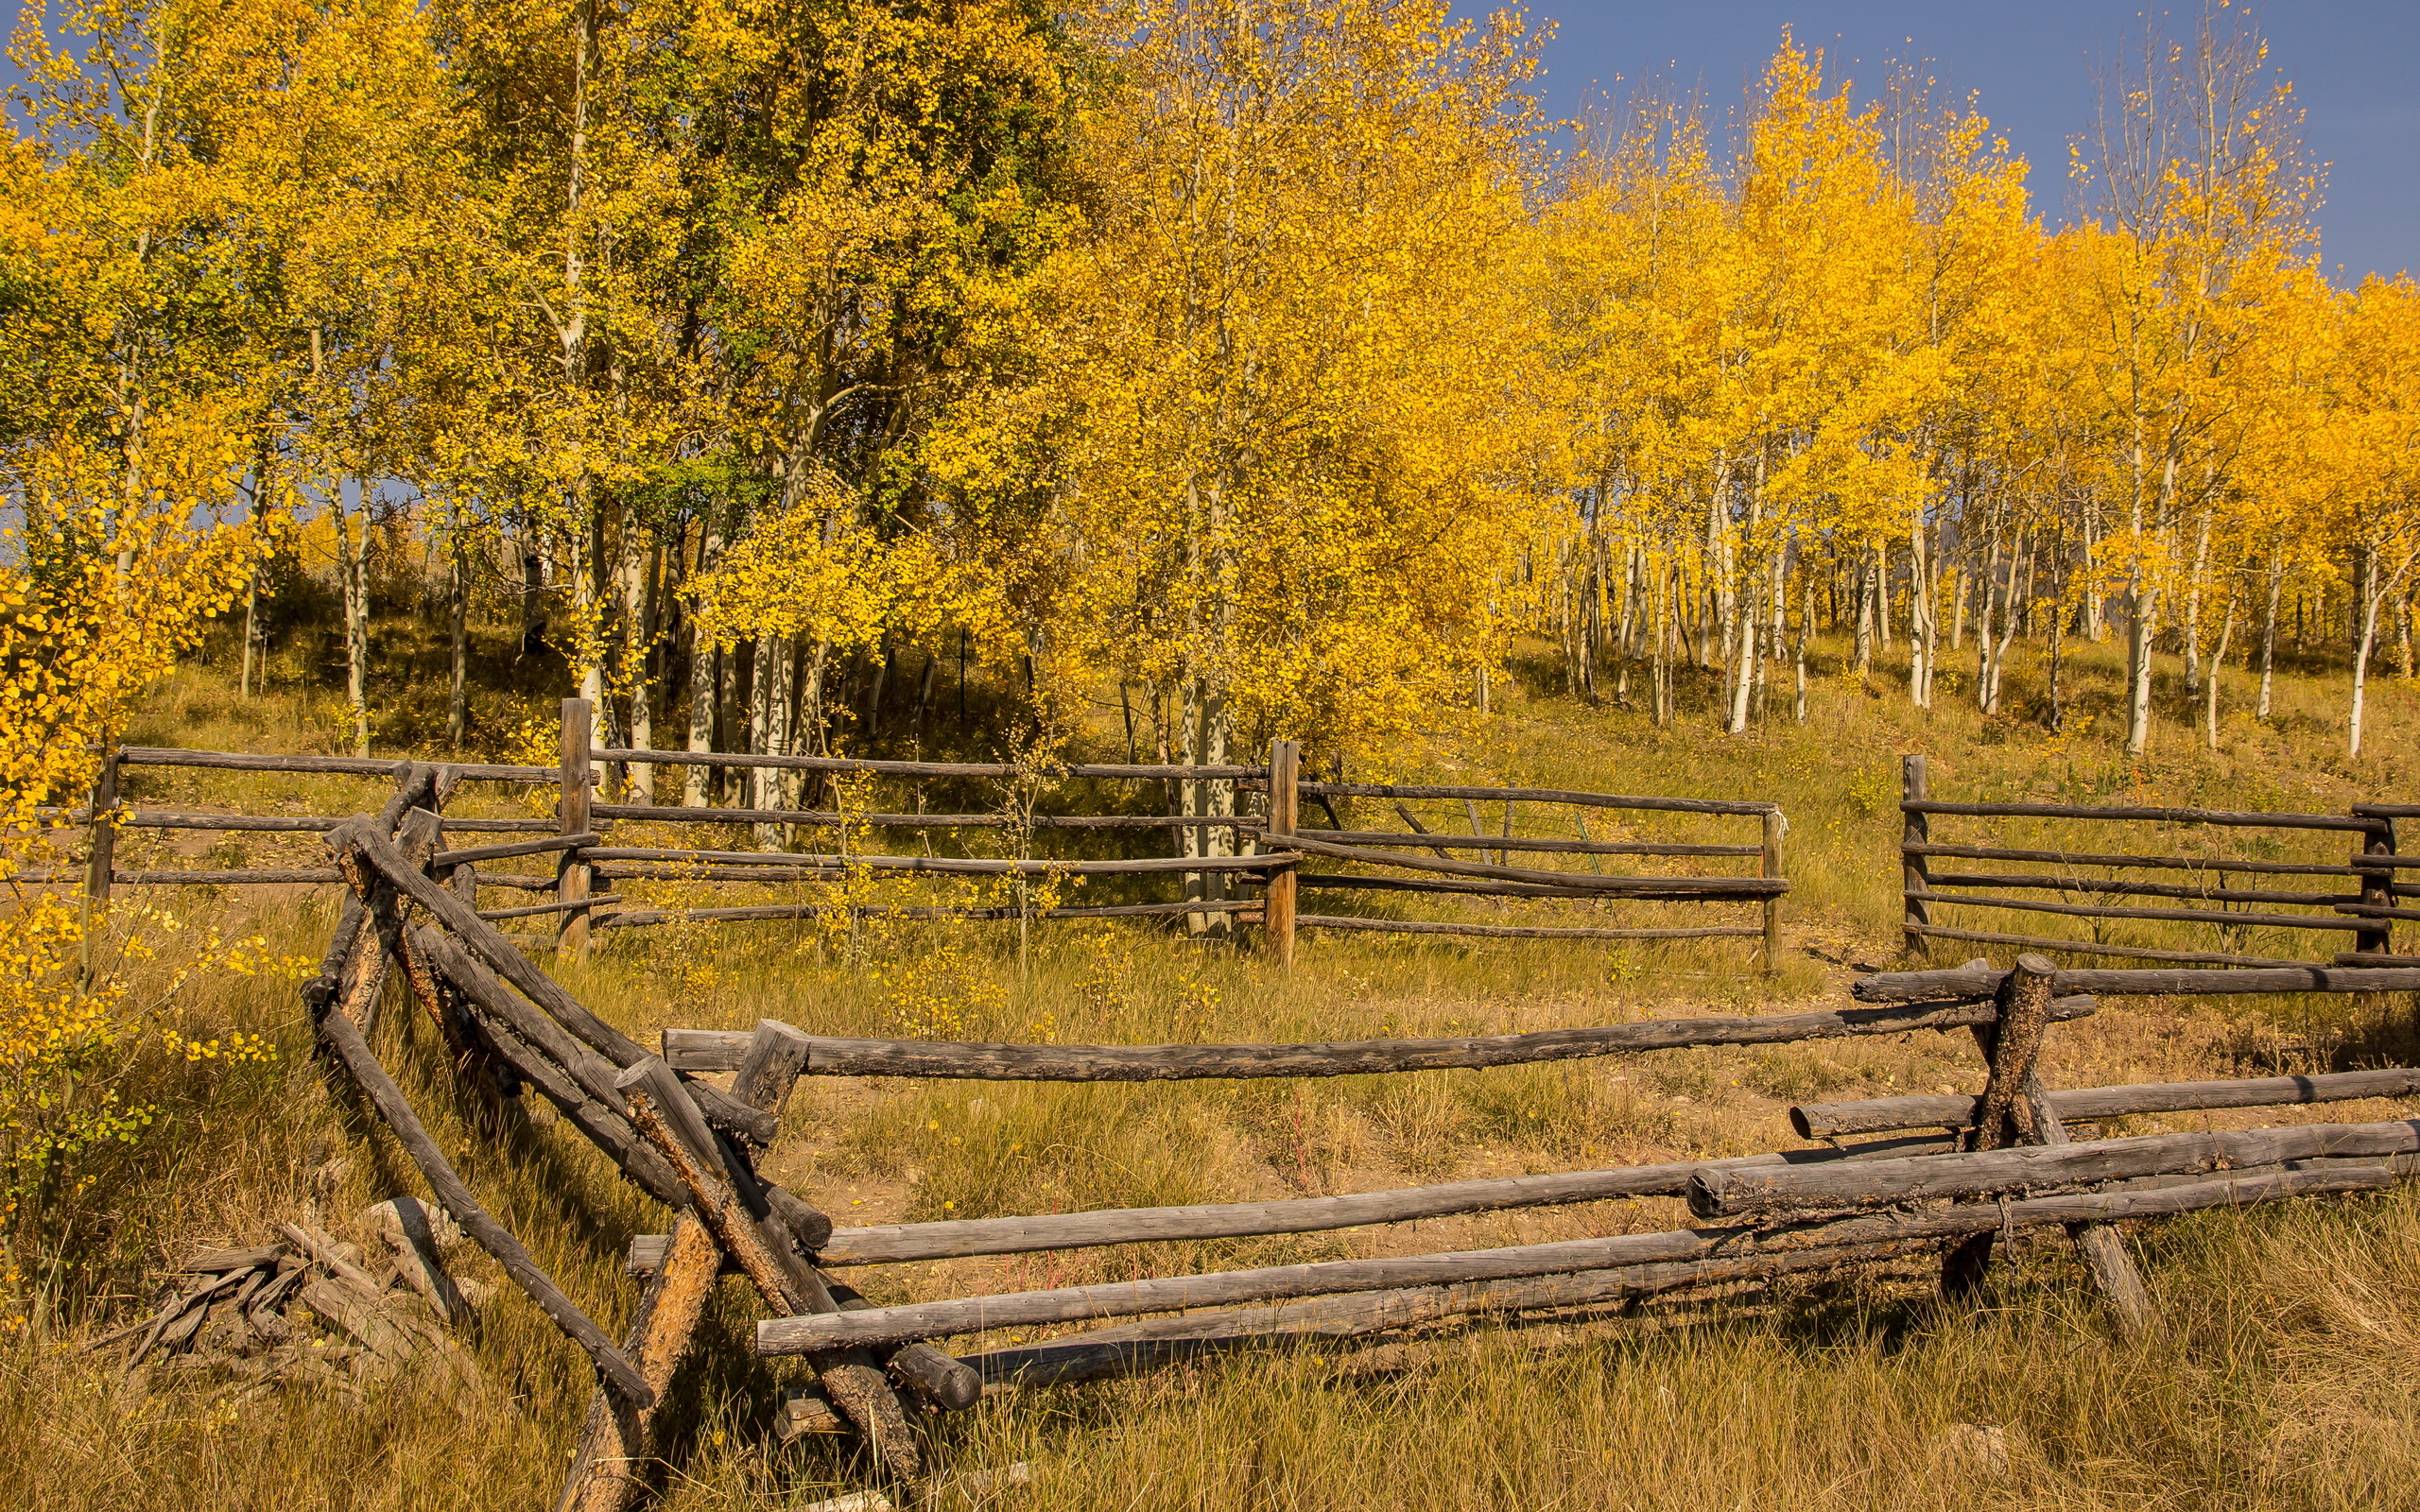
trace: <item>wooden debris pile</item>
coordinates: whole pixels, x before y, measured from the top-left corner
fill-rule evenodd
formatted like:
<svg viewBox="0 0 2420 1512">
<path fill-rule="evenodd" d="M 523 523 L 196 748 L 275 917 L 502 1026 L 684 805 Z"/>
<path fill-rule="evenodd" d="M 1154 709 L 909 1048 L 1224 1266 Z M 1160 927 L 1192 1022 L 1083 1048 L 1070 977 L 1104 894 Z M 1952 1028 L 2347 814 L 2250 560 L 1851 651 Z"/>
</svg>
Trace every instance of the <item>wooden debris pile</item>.
<svg viewBox="0 0 2420 1512">
<path fill-rule="evenodd" d="M 104 1346 L 133 1342 L 125 1365 L 230 1387 L 240 1397 L 259 1396 L 285 1383 L 329 1385 L 350 1390 L 393 1378 L 407 1366 L 470 1384 L 477 1369 L 450 1333 L 486 1296 L 483 1284 L 449 1275 L 442 1251 L 462 1240 L 460 1228 L 413 1197 L 400 1196 L 366 1209 L 357 1221 L 383 1243 L 376 1255 L 305 1224 L 281 1223 L 275 1236 L 258 1246 L 212 1250 L 186 1261 L 164 1284 L 153 1314 L 103 1341 Z"/>
</svg>

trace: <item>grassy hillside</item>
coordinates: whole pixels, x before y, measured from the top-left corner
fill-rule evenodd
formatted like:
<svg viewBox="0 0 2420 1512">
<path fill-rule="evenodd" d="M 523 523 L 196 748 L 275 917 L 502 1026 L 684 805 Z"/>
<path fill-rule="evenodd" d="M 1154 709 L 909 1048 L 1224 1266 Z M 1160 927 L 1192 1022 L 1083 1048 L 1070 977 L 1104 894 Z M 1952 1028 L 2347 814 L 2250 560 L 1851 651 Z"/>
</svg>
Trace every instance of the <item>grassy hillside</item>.
<svg viewBox="0 0 2420 1512">
<path fill-rule="evenodd" d="M 2404 1383 L 2420 1340 L 2420 1200 L 2401 1193 L 2250 1214 L 2206 1214 L 2134 1236 L 2166 1326 L 2135 1345 L 2113 1339 L 2063 1239 L 2025 1241 L 1974 1314 L 1933 1302 L 1932 1268 L 1915 1263 L 1764 1290 L 1187 1366 L 1128 1383 L 1006 1395 L 932 1428 L 936 1456 L 954 1470 L 1030 1462 L 1030 1490 L 941 1494 L 938 1504 L 1066 1508 L 1644 1507 L 2373 1507 L 2420 1504 L 2420 1417 Z M 2340 759 L 2341 669 L 2296 666 L 2268 724 L 2229 714 L 2215 755 L 2194 740 L 2177 685 L 2152 761 L 2124 763 L 2107 731 L 2118 663 L 2087 649 L 2068 733 L 1979 716 L 1952 691 L 1930 714 L 1908 709 L 1891 668 L 1865 682 L 1822 668 L 1803 727 L 1777 713 L 1747 739 L 1722 740 L 1699 710 L 1659 731 L 1639 713 L 1538 695 L 1389 757 L 1389 775 L 1778 799 L 1789 815 L 1789 957 L 1767 978 L 1741 940 L 1667 948 L 1307 935 L 1294 972 L 1137 924 L 1038 925 L 1022 960 L 1011 927 L 937 924 L 839 936 L 786 926 L 695 926 L 609 935 L 590 960 L 552 964 L 582 999 L 643 1040 L 663 1025 L 741 1027 L 770 1015 L 819 1032 L 1139 1042 L 1466 1033 L 1834 1004 L 1857 970 L 1891 963 L 1898 948 L 1896 756 L 1925 750 L 1939 797 L 2019 796 L 2320 809 L 2408 793 L 2420 696 L 2403 682 L 2374 683 L 2369 755 Z M 71 1325 L 16 1328 L 0 1376 L 0 1502 L 31 1508 L 549 1505 L 588 1395 L 584 1363 L 507 1287 L 470 1332 L 484 1384 L 460 1394 L 424 1383 L 242 1398 L 175 1369 L 122 1370 L 89 1343 L 140 1310 L 166 1262 L 300 1215 L 350 1238 L 354 1212 L 419 1178 L 318 1067 L 289 974 L 191 982 L 164 1011 L 189 1036 L 266 1035 L 277 1058 L 238 1064 L 149 1055 L 125 1090 L 160 1112 L 79 1200 Z M 1820 1045 L 1672 1052 L 1558 1066 L 1325 1081 L 1116 1087 L 808 1081 L 792 1100 L 771 1173 L 848 1222 L 1318 1194 L 1416 1182 L 1789 1147 L 1791 1100 L 1980 1087 L 1965 1038 L 1927 1033 Z M 620 1249 L 665 1220 L 567 1131 L 518 1114 L 488 1126 L 441 1082 L 426 1028 L 389 1011 L 380 1044 L 466 1176 L 581 1305 L 617 1329 L 635 1297 Z M 2125 1002 L 2052 1034 L 2046 1076 L 2054 1087 L 2410 1062 L 2410 1004 L 2315 999 Z M 1421 1222 L 1402 1228 L 888 1267 L 851 1277 L 879 1301 L 1175 1271 L 1651 1230 L 1682 1221 L 1678 1202 L 1651 1200 Z M 752 1297 L 733 1280 L 683 1390 L 681 1508 L 789 1507 L 855 1486 L 859 1467 L 832 1444 L 769 1448 L 775 1390 L 796 1372 L 747 1350 Z M 301 663 L 251 701 L 213 664 L 158 689 L 131 740 L 238 748 L 331 748 L 330 704 Z M 145 770 L 134 800 L 267 812 L 352 812 L 381 795 L 351 780 Z M 272 954 L 317 959 L 334 913 L 326 891 L 141 897 L 188 925 L 261 934 Z M 500 749 L 544 683 L 487 689 L 482 740 Z M 202 835 L 184 851 L 255 866 L 307 843 Z M 2281 1112 L 2128 1121 L 2124 1131 L 2299 1119 Z M 1750 839 L 1738 821 L 1656 822 L 1655 834 Z M 438 667 L 416 663 L 383 707 L 421 708 Z M 2328 1118 L 2408 1117 L 2419 1108 L 2383 1101 L 2321 1110 Z M 2014 669 L 2012 708 L 2039 697 L 2039 659 Z M 166 948 L 125 969 L 155 986 L 179 959 Z"/>
</svg>

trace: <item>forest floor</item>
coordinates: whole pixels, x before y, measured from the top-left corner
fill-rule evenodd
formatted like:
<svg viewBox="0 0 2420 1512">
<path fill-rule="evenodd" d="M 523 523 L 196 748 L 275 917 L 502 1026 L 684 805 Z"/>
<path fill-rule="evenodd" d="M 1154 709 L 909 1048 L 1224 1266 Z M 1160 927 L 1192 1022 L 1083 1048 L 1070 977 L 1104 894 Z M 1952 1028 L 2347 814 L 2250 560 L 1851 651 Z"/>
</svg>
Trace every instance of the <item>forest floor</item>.
<svg viewBox="0 0 2420 1512">
<path fill-rule="evenodd" d="M 950 1476 L 1026 1462 L 1028 1488 L 945 1480 L 934 1505 L 1071 1508 L 1551 1508 L 2382 1507 L 2419 1506 L 2420 1195 L 2409 1191 L 2186 1219 L 2131 1233 L 2163 1323 L 2139 1342 L 2117 1339 L 2063 1238 L 2020 1242 L 1975 1310 L 1938 1304 L 1931 1264 L 1906 1263 L 1766 1289 L 1201 1361 L 1123 1382 L 1001 1394 L 930 1427 L 932 1454 Z M 1638 712 L 1539 694 L 1399 753 L 1384 776 L 1780 800 L 1790 819 L 1785 959 L 1768 975 L 1744 939 L 1660 948 L 1306 934 L 1293 971 L 1149 927 L 1094 922 L 1037 925 L 1025 951 L 1003 925 L 938 925 L 850 938 L 786 925 L 613 931 L 588 959 L 546 961 L 581 999 L 644 1041 L 665 1025 L 739 1028 L 771 1016 L 815 1032 L 1069 1041 L 1291 1040 L 1509 1030 L 1839 1005 L 1855 974 L 1898 962 L 1897 757 L 1926 751 L 1935 795 L 2335 810 L 2359 798 L 2412 799 L 2420 689 L 2376 680 L 2364 757 L 2342 756 L 2342 669 L 2295 666 L 2266 723 L 2228 711 L 2209 753 L 2174 683 L 2150 760 L 2118 753 L 2115 648 L 2086 649 L 2066 734 L 1977 714 L 1954 686 L 1916 712 L 1893 676 L 1819 676 L 1802 726 L 1782 690 L 1755 732 L 1726 741 L 1699 709 L 1660 731 Z M 88 1346 L 139 1313 L 166 1265 L 203 1246 L 258 1243 L 275 1221 L 303 1219 L 353 1240 L 366 1205 L 422 1187 L 401 1151 L 330 1092 L 288 973 L 188 983 L 174 1011 L 186 1033 L 266 1035 L 277 1058 L 235 1064 L 154 1057 L 122 1091 L 158 1109 L 143 1139 L 100 1171 L 73 1233 L 78 1323 L 18 1328 L 0 1359 L 0 1503 L 40 1509 L 550 1506 L 590 1392 L 584 1361 L 507 1285 L 468 1330 L 478 1384 L 426 1379 L 251 1395 Z M 1549 1066 L 1313 1081 L 1106 1086 L 807 1080 L 790 1101 L 770 1172 L 846 1224 L 1285 1196 L 1793 1147 L 1791 1102 L 1980 1088 L 1981 1070 L 1963 1034 L 1921 1033 L 1806 1045 L 1668 1052 Z M 622 1251 L 665 1217 L 567 1131 L 518 1114 L 487 1124 L 445 1091 L 431 1038 L 400 1010 L 385 1014 L 380 1045 L 467 1178 L 580 1305 L 617 1331 L 636 1297 Z M 2050 1036 L 2045 1078 L 2055 1087 L 2411 1063 L 2413 1004 L 2318 998 L 2120 1000 Z M 873 1268 L 849 1279 L 880 1302 L 1247 1265 L 1653 1230 L 1685 1222 L 1678 1201 L 1651 1199 L 1434 1220 L 1380 1229 Z M 752 1296 L 730 1280 L 677 1396 L 678 1469 L 664 1503 L 676 1509 L 798 1507 L 860 1486 L 863 1465 L 833 1441 L 773 1444 L 774 1402 L 798 1367 L 751 1352 Z M 324 695 L 242 697 L 208 667 L 158 689 L 129 741 L 223 748 L 328 749 Z M 129 907 L 265 937 L 273 955 L 317 960 L 335 913 L 327 889 L 141 895 Z M 353 812 L 381 796 L 351 780 L 146 769 L 134 801 L 252 812 Z M 2413 1116 L 2420 1100 L 2124 1121 L 2104 1132 Z M 204 838 L 182 852 L 249 866 L 284 851 Z M 2030 710 L 2040 659 L 2017 656 L 2010 707 Z M 467 1275 L 500 1280 L 475 1250 L 459 1251 Z"/>
</svg>

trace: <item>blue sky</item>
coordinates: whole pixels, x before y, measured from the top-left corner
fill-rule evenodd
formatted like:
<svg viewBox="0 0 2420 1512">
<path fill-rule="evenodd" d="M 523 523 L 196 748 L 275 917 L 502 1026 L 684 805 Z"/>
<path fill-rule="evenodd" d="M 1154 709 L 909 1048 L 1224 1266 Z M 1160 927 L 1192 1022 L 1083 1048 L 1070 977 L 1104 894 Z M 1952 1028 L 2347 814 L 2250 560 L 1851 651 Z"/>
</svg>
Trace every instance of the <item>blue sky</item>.
<svg viewBox="0 0 2420 1512">
<path fill-rule="evenodd" d="M 1699 92 L 1716 112 L 1737 105 L 1789 25 L 1802 44 L 1825 50 L 1827 77 L 1878 84 L 1893 59 L 1918 63 L 1956 98 L 1974 94 L 1977 106 L 2031 163 L 2035 209 L 2054 223 L 2068 216 L 2067 141 L 2090 129 L 2096 107 L 2095 70 L 2114 61 L 2120 43 L 2139 37 L 2147 15 L 2174 34 L 2189 34 L 2199 9 L 2049 0 L 1987 5 L 1962 0 L 1844 0 L 1789 5 L 1765 0 L 1685 0 L 1655 4 L 1540 0 L 1530 14 L 1559 25 L 1547 55 L 1546 105 L 1556 116 L 1573 115 L 1599 92 L 1620 94 L 1644 79 Z M 2271 62 L 2291 80 L 2307 117 L 2309 153 L 2328 165 L 2322 226 L 2324 262 L 2347 284 L 2369 272 L 2420 271 L 2420 0 L 2276 0 L 2251 9 L 2271 41 Z"/>
</svg>

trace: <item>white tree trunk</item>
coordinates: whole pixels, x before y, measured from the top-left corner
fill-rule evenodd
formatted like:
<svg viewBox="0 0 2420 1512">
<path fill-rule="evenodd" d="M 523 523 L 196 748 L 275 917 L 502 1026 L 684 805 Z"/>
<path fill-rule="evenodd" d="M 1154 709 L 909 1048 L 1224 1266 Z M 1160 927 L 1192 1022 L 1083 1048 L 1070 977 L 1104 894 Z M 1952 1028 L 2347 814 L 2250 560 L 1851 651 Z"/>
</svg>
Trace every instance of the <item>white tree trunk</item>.
<svg viewBox="0 0 2420 1512">
<path fill-rule="evenodd" d="M 2268 577 L 2268 587 L 2262 637 L 2260 673 L 2256 717 L 2264 720 L 2271 716 L 2273 681 L 2273 662 L 2284 568 L 2282 542 L 2273 546 Z"/>
<path fill-rule="evenodd" d="M 2198 520 L 2195 556 L 2189 578 L 2184 630 L 2184 651 L 2186 666 L 2186 692 L 2188 699 L 2198 694 L 2201 677 L 2200 648 L 2198 643 L 2202 591 L 2206 573 L 2212 524 L 2212 512 L 2205 508 Z"/>
<path fill-rule="evenodd" d="M 2140 757 L 2147 750 L 2151 723 L 2152 694 L 2152 642 L 2156 627 L 2157 589 L 2137 583 L 2133 591 L 2129 632 L 2129 722 L 2126 753 L 2131 757 Z"/>
<path fill-rule="evenodd" d="M 692 752 L 710 752 L 714 747 L 715 728 L 721 686 L 717 647 L 701 624 L 703 616 L 692 610 L 689 625 L 689 710 L 687 747 Z M 697 806 L 707 803 L 713 767 L 692 765 L 683 768 L 683 804 Z M 700 539 L 696 572 L 700 576 L 710 570 L 720 550 L 719 534 L 710 513 L 700 523 Z M 735 653 L 723 652 L 725 660 Z"/>
<path fill-rule="evenodd" d="M 2206 747 L 2213 751 L 2219 750 L 2218 717 L 2220 677 L 2237 618 L 2237 600 L 2231 592 L 2228 597 L 2222 629 L 2209 661 L 2204 676 L 2204 692 Z"/>
</svg>

